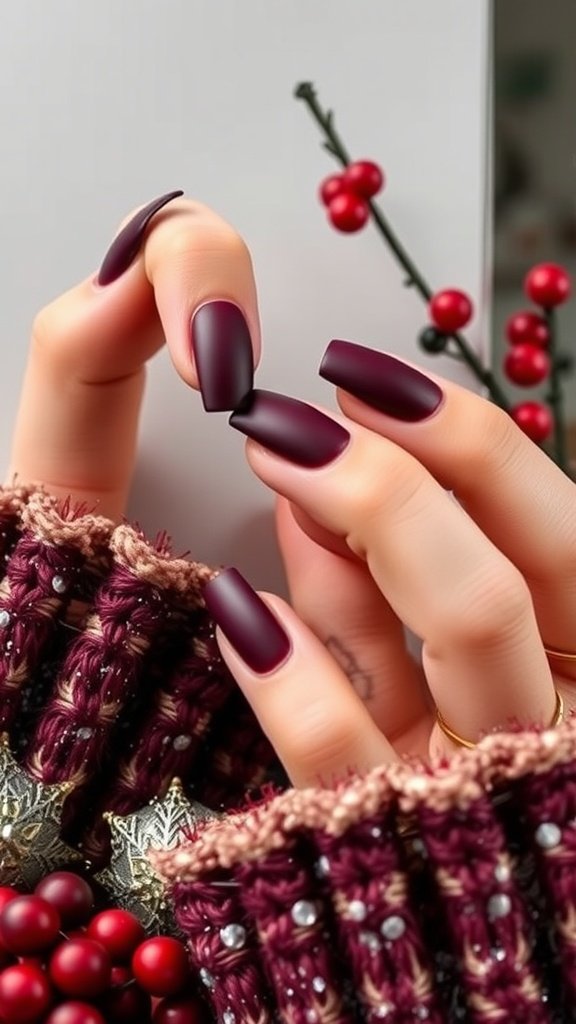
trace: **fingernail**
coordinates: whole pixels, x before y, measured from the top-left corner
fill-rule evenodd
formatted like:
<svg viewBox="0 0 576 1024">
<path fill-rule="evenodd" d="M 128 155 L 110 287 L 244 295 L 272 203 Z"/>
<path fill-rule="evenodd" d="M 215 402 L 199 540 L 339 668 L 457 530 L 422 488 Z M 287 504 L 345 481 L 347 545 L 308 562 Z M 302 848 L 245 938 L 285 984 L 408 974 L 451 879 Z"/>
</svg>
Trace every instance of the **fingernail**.
<svg viewBox="0 0 576 1024">
<path fill-rule="evenodd" d="M 192 320 L 191 331 L 191 342 L 198 375 L 202 399 L 206 411 L 235 410 L 253 387 L 253 353 L 249 330 L 244 315 L 238 306 L 228 301 L 212 301 L 204 304 L 196 312 Z"/>
<path fill-rule="evenodd" d="M 291 649 L 291 641 L 276 618 L 242 575 L 234 568 L 227 568 L 203 587 L 203 594 L 208 612 L 245 663 L 256 673 L 263 674 L 271 672 L 285 660 Z"/>
<path fill-rule="evenodd" d="M 173 199 L 183 195 L 182 189 L 167 193 L 152 201 L 135 215 L 132 219 L 120 232 L 114 240 L 106 254 L 100 268 L 97 280 L 99 285 L 104 286 L 110 284 L 122 275 L 129 267 L 137 255 L 141 245 L 144 232 L 151 218 L 164 206 Z"/>
<path fill-rule="evenodd" d="M 248 397 L 242 408 L 234 412 L 229 419 L 229 424 L 278 455 L 306 468 L 319 468 L 330 463 L 342 453 L 350 441 L 350 434 L 338 423 L 304 402 L 270 391 L 255 389 Z"/>
<path fill-rule="evenodd" d="M 327 347 L 319 370 L 320 376 L 343 389 L 377 410 L 402 421 L 413 422 L 424 420 L 437 409 L 443 397 L 443 393 L 436 383 L 431 380 L 424 374 L 389 355 L 354 343 L 334 339 Z"/>
</svg>

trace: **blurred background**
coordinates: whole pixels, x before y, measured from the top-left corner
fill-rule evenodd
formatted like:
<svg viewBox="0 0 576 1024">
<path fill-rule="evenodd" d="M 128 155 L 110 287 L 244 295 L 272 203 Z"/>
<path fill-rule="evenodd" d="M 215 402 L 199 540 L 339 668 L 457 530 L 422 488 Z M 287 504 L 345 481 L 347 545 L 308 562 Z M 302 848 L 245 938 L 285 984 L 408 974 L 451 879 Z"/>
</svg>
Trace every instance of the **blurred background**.
<svg viewBox="0 0 576 1024">
<path fill-rule="evenodd" d="M 576 285 L 576 4 L 569 0 L 495 0 L 493 10 L 494 97 L 494 213 L 493 368 L 499 376 L 505 351 L 504 324 L 510 313 L 531 306 L 523 295 L 522 282 L 528 267 L 543 260 L 564 264 Z M 576 355 L 576 297 L 558 309 L 560 347 L 565 353 Z M 576 458 L 576 374 L 565 377 L 566 410 L 571 424 L 571 453 Z M 518 389 L 506 382 L 506 389 L 516 402 L 545 394 L 545 388 Z"/>
</svg>

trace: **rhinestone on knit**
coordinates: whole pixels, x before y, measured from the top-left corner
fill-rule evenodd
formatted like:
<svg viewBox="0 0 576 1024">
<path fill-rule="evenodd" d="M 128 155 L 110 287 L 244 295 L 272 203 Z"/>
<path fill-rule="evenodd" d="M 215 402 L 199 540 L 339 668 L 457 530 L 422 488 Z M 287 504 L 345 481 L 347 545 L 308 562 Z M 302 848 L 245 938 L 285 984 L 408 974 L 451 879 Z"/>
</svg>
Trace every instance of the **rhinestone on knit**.
<svg viewBox="0 0 576 1024">
<path fill-rule="evenodd" d="M 367 913 L 367 906 L 362 900 L 354 899 L 348 903 L 348 918 L 354 921 L 359 922 L 365 920 Z"/>
<path fill-rule="evenodd" d="M 374 1012 L 375 1016 L 381 1019 L 388 1017 L 393 1010 L 393 1006 L 388 1002 L 381 1004 L 375 1008 Z"/>
<path fill-rule="evenodd" d="M 235 1014 L 232 1010 L 228 1008 L 223 1013 L 223 1024 L 235 1024 L 236 1018 Z"/>
<path fill-rule="evenodd" d="M 510 912 L 512 908 L 512 902 L 509 895 L 505 893 L 495 893 L 488 899 L 487 906 L 488 915 L 491 920 L 499 918 L 506 917 Z"/>
<path fill-rule="evenodd" d="M 209 970 L 205 967 L 201 967 L 199 971 L 199 976 L 201 981 L 203 985 L 209 989 L 213 989 L 215 984 L 215 980 L 213 976 Z"/>
<path fill-rule="evenodd" d="M 318 915 L 316 907 L 312 901 L 302 899 L 295 902 L 291 908 L 291 917 L 295 924 L 303 927 L 310 926 L 316 923 Z"/>
<path fill-rule="evenodd" d="M 380 930 L 385 939 L 389 941 L 395 941 L 403 935 L 406 929 L 406 924 L 403 918 L 398 915 L 390 915 L 389 917 L 385 918 L 380 927 Z"/>
<path fill-rule="evenodd" d="M 535 839 L 537 844 L 543 849 L 552 849 L 558 846 L 562 840 L 562 835 L 561 830 L 557 824 L 553 822 L 544 822 L 539 825 L 535 833 Z"/>
<path fill-rule="evenodd" d="M 241 924 L 235 923 L 230 923 L 220 929 L 219 933 L 221 941 L 225 947 L 233 950 L 237 950 L 243 947 L 246 941 L 246 930 Z"/>
<path fill-rule="evenodd" d="M 430 1015 L 429 1009 L 425 1006 L 421 1006 L 415 1007 L 413 1011 L 414 1017 L 418 1020 L 428 1020 Z"/>
<path fill-rule="evenodd" d="M 94 732 L 93 728 L 85 726 L 86 727 L 81 727 L 76 730 L 76 735 L 77 739 L 82 740 L 87 740 L 91 738 Z"/>
<path fill-rule="evenodd" d="M 490 951 L 491 958 L 497 962 L 503 962 L 506 958 L 506 950 L 501 947 L 493 947 Z"/>
<path fill-rule="evenodd" d="M 55 575 L 52 579 L 51 584 L 54 591 L 58 594 L 62 594 L 66 592 L 68 585 L 66 580 L 60 575 Z"/>
<path fill-rule="evenodd" d="M 318 1019 L 318 1015 L 316 1011 L 312 1008 L 308 1008 L 305 1012 L 305 1017 L 308 1024 L 314 1024 Z"/>
<path fill-rule="evenodd" d="M 185 734 L 181 734 L 174 737 L 172 744 L 174 750 L 179 751 L 183 751 L 187 749 L 191 745 L 192 741 L 192 737 Z"/>
<path fill-rule="evenodd" d="M 318 877 L 327 877 L 330 872 L 330 863 L 328 857 L 325 855 L 321 855 L 318 859 L 316 863 L 316 873 Z"/>
<path fill-rule="evenodd" d="M 359 942 L 368 948 L 371 953 L 377 953 L 381 948 L 381 942 L 378 935 L 374 932 L 365 930 L 360 932 L 359 937 Z"/>
<path fill-rule="evenodd" d="M 323 977 L 318 975 L 312 979 L 312 986 L 313 990 L 317 993 L 323 993 L 325 990 L 327 985 L 326 981 Z"/>
<path fill-rule="evenodd" d="M 10 613 L 5 609 L 0 610 L 0 628 L 5 628 L 9 623 L 11 618 Z"/>
<path fill-rule="evenodd" d="M 494 872 L 494 877 L 496 881 L 502 884 L 508 882 L 510 879 L 510 869 L 508 865 L 503 863 L 500 863 L 495 867 Z"/>
</svg>

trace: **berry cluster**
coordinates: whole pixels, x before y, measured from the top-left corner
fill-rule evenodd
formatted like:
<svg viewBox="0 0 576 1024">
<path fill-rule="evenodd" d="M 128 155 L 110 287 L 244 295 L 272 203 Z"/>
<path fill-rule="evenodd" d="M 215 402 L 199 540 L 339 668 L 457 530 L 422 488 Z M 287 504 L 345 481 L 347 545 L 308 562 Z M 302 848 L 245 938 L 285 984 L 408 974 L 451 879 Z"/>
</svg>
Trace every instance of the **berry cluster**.
<svg viewBox="0 0 576 1024">
<path fill-rule="evenodd" d="M 375 196 L 382 188 L 384 183 L 384 176 L 380 167 L 372 161 L 362 160 L 349 164 L 343 173 L 329 176 L 321 184 L 319 192 L 321 201 L 327 208 L 329 221 L 338 230 L 348 233 L 360 230 L 366 223 L 370 214 L 369 200 Z"/>
<path fill-rule="evenodd" d="M 430 353 L 439 353 L 446 349 L 451 335 L 459 331 L 469 323 L 473 314 L 473 306 L 469 297 L 463 292 L 456 289 L 445 289 L 433 295 L 429 303 L 429 311 L 431 322 L 420 334 L 419 343 L 424 350 Z"/>
<path fill-rule="evenodd" d="M 539 312 L 531 310 L 517 312 L 511 316 L 506 325 L 506 336 L 511 347 L 504 360 L 504 372 L 510 381 L 520 387 L 534 386 L 546 380 L 553 373 L 568 369 L 560 360 L 552 358 L 549 351 L 551 343 L 550 314 L 553 309 L 568 299 L 570 292 L 570 280 L 565 268 L 551 263 L 543 263 L 533 267 L 525 277 L 524 290 L 528 298 L 540 308 Z M 550 408 L 542 402 L 528 401 L 513 406 L 511 415 L 525 433 L 536 442 L 542 442 L 553 432 L 554 419 Z"/>
<path fill-rule="evenodd" d="M 129 912 L 119 909 L 95 910 L 94 892 L 86 880 L 70 871 L 53 872 L 41 880 L 32 894 L 23 894 L 12 888 L 0 887 L 0 1020 L 5 1024 L 107 1024 L 200 1024 L 206 1018 L 199 998 L 191 992 L 191 975 L 185 946 L 176 939 L 166 936 L 146 937 L 142 924 Z"/>
</svg>

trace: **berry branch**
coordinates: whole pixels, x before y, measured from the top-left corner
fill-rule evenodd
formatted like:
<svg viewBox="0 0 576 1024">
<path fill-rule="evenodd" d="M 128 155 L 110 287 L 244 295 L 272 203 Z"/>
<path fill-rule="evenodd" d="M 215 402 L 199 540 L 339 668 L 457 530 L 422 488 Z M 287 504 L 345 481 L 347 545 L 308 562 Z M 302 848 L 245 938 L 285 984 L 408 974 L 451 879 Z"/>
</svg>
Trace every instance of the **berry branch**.
<svg viewBox="0 0 576 1024">
<path fill-rule="evenodd" d="M 354 230 L 364 224 L 369 214 L 406 275 L 405 286 L 414 287 L 426 304 L 433 300 L 434 293 L 402 245 L 379 207 L 371 197 L 374 193 L 365 196 L 364 200 L 356 203 L 354 209 L 349 196 L 344 192 L 337 193 L 335 182 L 330 200 L 330 187 L 322 199 L 331 203 L 341 198 L 340 204 L 336 206 L 335 213 L 348 214 L 340 220 L 344 230 Z M 348 153 L 334 127 L 332 111 L 323 111 L 318 102 L 313 83 L 303 82 L 297 86 L 294 93 L 295 97 L 303 100 L 326 137 L 323 145 L 345 169 L 352 167 Z M 490 370 L 485 368 L 472 347 L 458 330 L 454 329 L 444 335 L 446 342 L 450 339 L 456 346 L 458 355 L 469 367 L 480 382 L 485 386 L 494 402 L 509 412 L 509 404 L 506 396 Z M 368 207 L 363 221 L 360 211 L 363 207 Z"/>
</svg>

